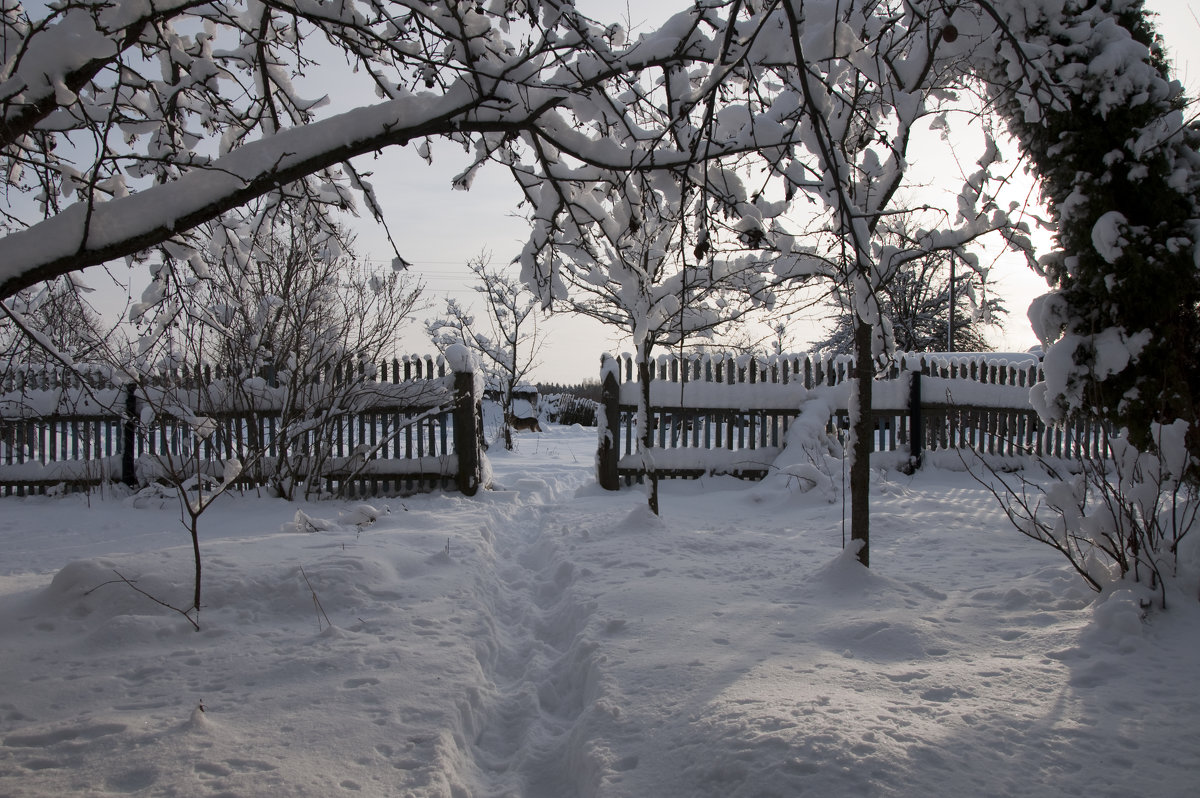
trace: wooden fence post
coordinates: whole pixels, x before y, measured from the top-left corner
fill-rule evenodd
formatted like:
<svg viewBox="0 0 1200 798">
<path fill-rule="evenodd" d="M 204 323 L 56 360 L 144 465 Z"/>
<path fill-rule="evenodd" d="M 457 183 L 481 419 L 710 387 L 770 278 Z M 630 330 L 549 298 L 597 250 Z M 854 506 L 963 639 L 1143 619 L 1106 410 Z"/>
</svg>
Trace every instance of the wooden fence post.
<svg viewBox="0 0 1200 798">
<path fill-rule="evenodd" d="M 601 393 L 601 412 L 602 416 L 597 464 L 597 479 L 602 489 L 613 491 L 619 490 L 619 474 L 618 469 L 620 428 L 618 366 L 611 357 L 606 354 L 602 356 L 601 369 L 602 378 Z"/>
<path fill-rule="evenodd" d="M 924 441 L 921 401 L 921 370 L 915 369 L 910 372 L 909 421 L 909 468 L 914 471 L 921 467 Z"/>
<path fill-rule="evenodd" d="M 454 391 L 455 401 L 453 413 L 454 433 L 454 443 L 458 461 L 458 469 L 456 479 L 458 489 L 464 496 L 475 496 L 482 480 L 481 455 L 481 444 L 482 426 L 480 422 L 481 398 L 476 394 L 474 369 L 454 372 Z"/>
<path fill-rule="evenodd" d="M 136 465 L 135 454 L 137 426 L 138 420 L 136 391 L 137 383 L 130 383 L 126 386 L 125 409 L 125 417 L 123 425 L 122 480 L 123 484 L 133 487 L 137 487 Z"/>
</svg>

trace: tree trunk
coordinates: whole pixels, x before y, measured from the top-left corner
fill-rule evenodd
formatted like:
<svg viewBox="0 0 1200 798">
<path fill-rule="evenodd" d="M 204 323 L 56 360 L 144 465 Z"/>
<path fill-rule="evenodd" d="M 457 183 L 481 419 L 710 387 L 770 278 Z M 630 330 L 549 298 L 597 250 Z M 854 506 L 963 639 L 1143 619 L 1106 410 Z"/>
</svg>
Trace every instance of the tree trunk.
<svg viewBox="0 0 1200 798">
<path fill-rule="evenodd" d="M 611 491 L 619 490 L 620 484 L 619 472 L 620 440 L 619 383 L 615 363 L 609 371 L 609 364 L 613 362 L 608 354 L 602 356 L 602 376 L 600 419 L 605 432 L 599 443 L 598 470 L 598 481 L 603 489 Z"/>
<path fill-rule="evenodd" d="M 193 512 L 190 516 L 190 530 L 193 548 L 194 560 L 194 584 L 193 607 L 197 614 L 197 623 L 199 616 L 201 597 L 202 563 L 198 537 L 198 514 Z M 187 501 L 186 492 L 183 500 Z"/>
<path fill-rule="evenodd" d="M 638 366 L 638 374 L 641 397 L 639 412 L 641 424 L 640 435 L 643 455 L 647 458 L 651 447 L 653 438 L 650 422 L 650 398 L 651 370 L 648 362 L 650 345 L 642 346 Z M 656 472 L 649 460 L 643 459 L 646 475 L 649 484 L 648 497 L 648 506 L 652 513 L 659 516 L 658 477 Z"/>
<path fill-rule="evenodd" d="M 854 425 L 853 461 L 850 473 L 851 515 L 851 538 L 852 544 L 861 542 L 857 555 L 859 561 L 869 568 L 870 474 L 870 457 L 873 445 L 872 391 L 873 387 L 872 326 L 856 317 L 855 324 L 855 377 L 857 392 L 857 413 Z"/>
<path fill-rule="evenodd" d="M 508 451 L 514 451 L 514 446 L 512 432 L 513 408 L 513 396 L 515 385 L 512 381 L 509 381 L 502 397 L 502 435 L 505 448 Z"/>
</svg>

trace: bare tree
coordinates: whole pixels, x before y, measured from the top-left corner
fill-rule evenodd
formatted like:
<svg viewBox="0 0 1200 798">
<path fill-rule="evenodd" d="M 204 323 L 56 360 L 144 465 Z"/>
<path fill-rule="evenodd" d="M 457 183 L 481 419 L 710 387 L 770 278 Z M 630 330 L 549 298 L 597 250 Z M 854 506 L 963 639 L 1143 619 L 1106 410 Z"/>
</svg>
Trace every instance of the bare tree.
<svg viewBox="0 0 1200 798">
<path fill-rule="evenodd" d="M 15 297 L 8 308 L 12 313 L 0 317 L 0 349 L 11 359 L 19 358 L 28 362 L 44 361 L 56 352 L 58 357 L 72 361 L 103 362 L 107 360 L 107 338 L 111 331 L 106 329 L 98 314 L 86 297 L 89 290 L 75 275 L 67 275 L 22 292 Z M 30 340 L 34 334 L 41 340 Z"/>
<path fill-rule="evenodd" d="M 900 352 L 944 351 L 981 352 L 994 350 L 987 333 L 988 328 L 1000 328 L 1007 311 L 1002 300 L 988 292 L 984 271 L 970 267 L 974 261 L 964 260 L 955 274 L 951 264 L 958 256 L 948 252 L 935 252 L 926 257 L 910 262 L 877 288 L 882 320 L 889 325 L 894 348 Z M 835 288 L 830 306 L 837 311 L 832 328 L 825 338 L 813 344 L 813 349 L 849 354 L 853 349 L 853 312 L 850 306 L 851 298 Z"/>
<path fill-rule="evenodd" d="M 473 288 L 482 297 L 484 304 L 484 323 L 477 322 L 476 317 L 452 298 L 447 298 L 443 317 L 426 321 L 426 330 L 438 350 L 444 352 L 448 346 L 461 342 L 477 354 L 486 375 L 501 389 L 502 433 L 506 449 L 513 450 L 512 425 L 514 391 L 536 365 L 544 339 L 537 326 L 538 298 L 521 282 L 490 266 L 490 258 L 485 252 L 467 264 L 477 281 Z"/>
<path fill-rule="evenodd" d="M 148 416 L 154 416 L 173 428 L 172 441 L 160 443 L 160 450 L 144 458 L 142 475 L 157 482 L 165 482 L 173 489 L 179 504 L 181 523 L 189 533 L 193 562 L 192 603 L 183 608 L 159 596 L 153 596 L 138 588 L 134 582 L 117 572 L 119 579 L 152 600 L 183 615 L 199 632 L 202 603 L 203 562 L 200 544 L 200 522 L 203 515 L 222 495 L 234 487 L 243 467 L 243 461 L 233 456 L 215 464 L 210 457 L 213 450 L 229 446 L 231 442 L 220 440 L 229 433 L 215 418 L 194 415 L 176 403 L 181 397 L 180 385 L 171 383 L 169 379 L 155 386 L 143 385 L 140 390 L 143 412 Z M 255 461 L 263 455 L 262 451 L 251 455 Z"/>
<path fill-rule="evenodd" d="M 255 477 L 269 484 L 273 493 L 288 498 L 321 490 L 321 476 L 330 471 L 330 445 L 340 420 L 377 402 L 385 388 L 373 382 L 377 365 L 392 352 L 401 327 L 410 321 L 422 292 L 396 270 L 379 273 L 360 270 L 343 235 L 324 234 L 303 200 L 289 206 L 291 214 L 249 214 L 249 220 L 261 222 L 249 248 L 241 249 L 220 234 L 230 223 L 215 227 L 211 246 L 203 255 L 205 277 L 176 292 L 152 285 L 146 295 L 163 299 L 160 304 L 144 303 L 137 308 L 147 325 L 166 346 L 147 350 L 140 368 L 145 372 L 166 361 L 193 368 L 205 362 L 216 368 L 214 379 L 194 397 L 197 404 L 177 403 L 198 414 L 237 412 L 245 418 L 244 432 L 234 444 L 244 462 L 253 463 Z M 179 270 L 161 269 L 156 280 L 172 279 Z M 168 300 L 173 296 L 187 299 L 177 303 Z"/>
</svg>

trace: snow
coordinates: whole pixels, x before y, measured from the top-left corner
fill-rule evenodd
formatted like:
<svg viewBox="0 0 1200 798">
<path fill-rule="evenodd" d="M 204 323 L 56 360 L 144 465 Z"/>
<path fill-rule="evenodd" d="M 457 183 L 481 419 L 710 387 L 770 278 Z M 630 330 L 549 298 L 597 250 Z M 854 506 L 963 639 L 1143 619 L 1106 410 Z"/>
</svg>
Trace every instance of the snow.
<svg viewBox="0 0 1200 798">
<path fill-rule="evenodd" d="M 911 477 L 880 471 L 873 480 L 872 570 L 863 569 L 842 547 L 843 508 L 824 494 L 720 478 L 661 483 L 662 517 L 647 513 L 643 491 L 599 491 L 592 473 L 595 430 L 547 426 L 546 433 L 519 436 L 517 452 L 493 451 L 494 488 L 469 499 L 455 493 L 309 504 L 227 494 L 200 518 L 205 580 L 201 630 L 116 581 L 118 572 L 147 592 L 181 604 L 190 597 L 190 545 L 172 499 L 108 488 L 92 495 L 0 499 L 0 795 L 158 795 L 631 796 L 1010 796 L 1014 795 L 1191 796 L 1200 763 L 1195 721 L 1200 708 L 1200 612 L 1193 577 L 1181 579 L 1170 610 L 1141 619 L 1141 594 L 1122 589 L 1096 597 L 1056 554 L 1008 527 L 998 506 L 968 475 L 930 468 Z M 1187 576 L 1200 564 L 1194 547 L 1183 558 Z"/>
<path fill-rule="evenodd" d="M 921 398 L 923 404 L 930 405 L 941 403 L 966 407 L 1001 408 L 1015 410 L 1026 410 L 1030 408 L 1030 387 L 1014 385 L 1004 385 L 981 383 L 965 375 L 957 378 L 923 377 L 921 383 Z M 882 384 L 890 388 L 890 397 L 872 403 L 876 409 L 907 409 L 909 402 L 907 388 L 900 380 Z"/>
<path fill-rule="evenodd" d="M 463 344 L 457 343 L 447 347 L 444 356 L 452 371 L 458 372 L 469 371 L 475 369 L 475 357 L 469 348 Z"/>
<path fill-rule="evenodd" d="M 744 471 L 768 471 L 783 450 L 779 447 L 763 446 L 755 449 L 693 448 L 654 448 L 650 451 L 630 454 L 621 457 L 617 464 L 620 469 L 642 469 L 649 460 L 655 469 L 663 471 L 690 469 L 703 470 L 710 474 L 726 474 Z"/>
<path fill-rule="evenodd" d="M 1092 236 L 1093 246 L 1106 262 L 1113 264 L 1122 256 L 1124 248 L 1129 242 L 1122 236 L 1122 231 L 1128 222 L 1124 215 L 1117 211 L 1109 211 L 1100 216 L 1093 227 Z"/>
<path fill-rule="evenodd" d="M 694 382 L 682 383 L 656 379 L 650 386 L 650 402 L 653 407 L 667 407 L 725 409 L 794 410 L 809 393 L 801 383 L 749 383 L 741 382 L 732 384 L 705 382 Z M 619 394 L 621 405 L 637 405 L 641 387 L 635 382 L 625 382 L 620 385 Z"/>
<path fill-rule="evenodd" d="M 1151 331 L 1145 330 L 1130 335 L 1122 328 L 1109 327 L 1094 335 L 1065 334 L 1058 338 L 1054 345 L 1047 349 L 1044 360 L 1045 381 L 1034 386 L 1029 395 L 1030 403 L 1043 419 L 1054 420 L 1064 417 L 1064 412 L 1078 409 L 1085 406 L 1084 383 L 1074 377 L 1072 366 L 1079 351 L 1091 352 L 1090 372 L 1098 381 L 1119 372 L 1136 359 L 1152 337 Z"/>
</svg>

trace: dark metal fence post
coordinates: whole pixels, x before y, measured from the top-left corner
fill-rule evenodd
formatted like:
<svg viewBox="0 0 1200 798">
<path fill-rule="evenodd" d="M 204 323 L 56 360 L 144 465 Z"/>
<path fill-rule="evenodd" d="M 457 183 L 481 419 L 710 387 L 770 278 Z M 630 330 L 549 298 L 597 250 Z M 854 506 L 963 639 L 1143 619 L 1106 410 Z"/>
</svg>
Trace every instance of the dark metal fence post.
<svg viewBox="0 0 1200 798">
<path fill-rule="evenodd" d="M 921 371 L 913 369 L 910 373 L 909 420 L 909 468 L 914 471 L 921 467 L 924 439 L 921 400 Z"/>
<path fill-rule="evenodd" d="M 480 443 L 482 432 L 480 404 L 482 398 L 476 395 L 474 370 L 454 372 L 455 407 L 453 412 L 454 434 L 454 443 L 458 461 L 457 484 L 459 491 L 467 496 L 474 496 L 480 487 L 482 476 Z"/>
<path fill-rule="evenodd" d="M 603 489 L 614 491 L 619 489 L 619 473 L 618 469 L 620 428 L 618 367 L 612 357 L 606 354 L 602 356 L 601 371 L 602 375 L 601 396 L 601 423 L 598 458 L 597 457 L 598 482 Z"/>
<path fill-rule="evenodd" d="M 126 387 L 125 410 L 123 428 L 122 479 L 123 484 L 133 487 L 137 486 L 136 464 L 135 453 L 138 416 L 137 410 L 136 383 L 130 383 Z"/>
</svg>

